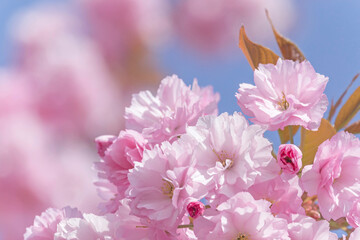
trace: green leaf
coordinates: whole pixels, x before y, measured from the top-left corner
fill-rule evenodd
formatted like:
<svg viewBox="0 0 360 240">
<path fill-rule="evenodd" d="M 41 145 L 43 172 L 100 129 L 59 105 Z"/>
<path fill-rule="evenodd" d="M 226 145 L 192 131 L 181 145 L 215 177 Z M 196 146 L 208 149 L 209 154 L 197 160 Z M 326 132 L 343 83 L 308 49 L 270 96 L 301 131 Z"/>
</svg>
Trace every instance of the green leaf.
<svg viewBox="0 0 360 240">
<path fill-rule="evenodd" d="M 326 140 L 330 138 L 337 133 L 335 129 L 328 120 L 324 119 L 322 119 L 321 124 L 318 130 L 319 131 L 310 131 L 303 128 L 301 128 L 301 143 L 300 147 L 302 151 L 303 155 L 302 161 L 303 165 L 303 167 L 306 165 L 312 164 L 319 145 Z"/>
<path fill-rule="evenodd" d="M 342 107 L 339 112 L 336 118 L 335 123 L 335 128 L 337 131 L 341 129 L 347 125 L 360 109 L 360 85 L 353 93 Z"/>
<path fill-rule="evenodd" d="M 259 64 L 267 64 L 269 63 L 276 64 L 277 60 L 278 60 L 279 56 L 269 49 L 261 45 L 255 43 L 249 40 L 245 32 L 245 29 L 243 25 L 240 30 L 239 42 L 239 46 L 243 52 L 253 70 L 258 67 Z"/>
</svg>

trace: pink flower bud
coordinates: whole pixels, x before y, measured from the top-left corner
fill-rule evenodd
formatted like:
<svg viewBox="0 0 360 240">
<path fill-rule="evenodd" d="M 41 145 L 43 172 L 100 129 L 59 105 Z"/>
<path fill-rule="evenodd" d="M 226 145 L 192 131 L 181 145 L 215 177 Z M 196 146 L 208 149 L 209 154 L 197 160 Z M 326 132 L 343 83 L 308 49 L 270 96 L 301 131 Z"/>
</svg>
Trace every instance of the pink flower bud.
<svg viewBox="0 0 360 240">
<path fill-rule="evenodd" d="M 104 157 L 105 156 L 105 152 L 110 145 L 112 145 L 112 144 L 116 138 L 117 137 L 109 135 L 105 135 L 103 136 L 97 137 L 95 140 L 97 147 L 98 153 L 100 157 Z"/>
<path fill-rule="evenodd" d="M 302 153 L 300 149 L 295 145 L 291 144 L 283 144 L 279 146 L 279 148 L 277 158 L 279 164 L 284 173 L 290 174 L 292 175 L 297 173 L 301 167 L 302 165 L 302 160 L 301 162 L 302 157 Z"/>
<path fill-rule="evenodd" d="M 196 218 L 204 213 L 205 207 L 205 205 L 201 202 L 197 201 L 195 202 L 190 202 L 187 206 L 187 210 L 190 216 L 195 219 Z"/>
</svg>

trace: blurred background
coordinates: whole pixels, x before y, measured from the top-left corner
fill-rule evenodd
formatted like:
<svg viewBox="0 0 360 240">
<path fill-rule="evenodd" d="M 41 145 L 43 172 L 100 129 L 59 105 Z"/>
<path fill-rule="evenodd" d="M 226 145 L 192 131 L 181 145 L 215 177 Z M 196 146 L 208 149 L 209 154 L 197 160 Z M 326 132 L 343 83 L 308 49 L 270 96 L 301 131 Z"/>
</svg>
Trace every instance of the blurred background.
<svg viewBox="0 0 360 240">
<path fill-rule="evenodd" d="M 189 85 L 197 77 L 200 86 L 212 85 L 215 91 L 220 93 L 219 113 L 239 111 L 234 95 L 241 82 L 253 83 L 253 72 L 238 46 L 238 35 L 241 24 L 245 26 L 249 39 L 268 47 L 280 54 L 265 15 L 265 8 L 269 10 L 270 15 L 277 30 L 295 42 L 318 73 L 328 76 L 330 80 L 325 91 L 330 101 L 338 98 L 356 73 L 360 72 L 360 19 L 359 14 L 360 2 L 355 0 L 340 1 L 332 0 L 320 1 L 270 0 L 63 0 L 54 1 L 25 0 L 1 0 L 0 5 L 0 212 L 0 239 L 21 239 L 26 227 L 32 224 L 34 217 L 49 207 L 61 208 L 70 205 L 86 212 L 96 212 L 97 204 L 101 201 L 92 182 L 97 178 L 91 164 L 98 159 L 94 142 L 95 137 L 108 134 L 117 135 L 124 126 L 123 109 L 130 104 L 131 94 L 148 88 L 155 93 L 161 78 L 175 73 Z M 279 143 L 277 132 L 269 132 L 265 135 L 273 142 L 275 150 Z M 360 80 L 353 84 L 347 95 L 348 97 L 359 85 Z M 358 115 L 353 121 L 360 120 Z"/>
</svg>

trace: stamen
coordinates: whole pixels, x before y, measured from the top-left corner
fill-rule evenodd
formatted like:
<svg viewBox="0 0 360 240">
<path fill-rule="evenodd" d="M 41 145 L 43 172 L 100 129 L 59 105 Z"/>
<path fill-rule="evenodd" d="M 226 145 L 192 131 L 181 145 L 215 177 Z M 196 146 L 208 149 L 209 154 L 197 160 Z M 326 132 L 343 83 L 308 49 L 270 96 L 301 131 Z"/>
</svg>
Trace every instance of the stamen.
<svg viewBox="0 0 360 240">
<path fill-rule="evenodd" d="M 174 189 L 175 189 L 174 185 L 170 182 L 164 179 L 162 179 L 164 182 L 162 187 L 161 188 L 162 191 L 164 195 L 169 196 L 167 197 L 172 198 Z"/>
<path fill-rule="evenodd" d="M 227 167 L 230 168 L 231 168 L 233 164 L 234 161 L 233 160 L 235 156 L 234 154 L 230 155 L 226 152 L 223 150 L 219 152 L 221 153 L 218 153 L 213 149 L 214 154 L 217 156 L 218 160 L 223 166 L 224 167 L 226 167 L 227 163 L 226 164 L 226 160 L 230 160 L 231 162 L 230 161 L 230 166 Z"/>
<path fill-rule="evenodd" d="M 250 237 L 250 235 L 242 233 L 240 233 L 233 239 L 236 240 L 251 240 Z"/>
<path fill-rule="evenodd" d="M 283 159 L 285 159 L 286 163 L 292 163 L 292 159 L 289 157 L 287 156 Z"/>
<path fill-rule="evenodd" d="M 289 103 L 286 99 L 284 92 L 282 92 L 282 96 L 283 94 L 281 101 L 277 102 L 278 106 L 279 104 L 280 110 L 284 111 L 288 109 L 289 107 Z"/>
</svg>

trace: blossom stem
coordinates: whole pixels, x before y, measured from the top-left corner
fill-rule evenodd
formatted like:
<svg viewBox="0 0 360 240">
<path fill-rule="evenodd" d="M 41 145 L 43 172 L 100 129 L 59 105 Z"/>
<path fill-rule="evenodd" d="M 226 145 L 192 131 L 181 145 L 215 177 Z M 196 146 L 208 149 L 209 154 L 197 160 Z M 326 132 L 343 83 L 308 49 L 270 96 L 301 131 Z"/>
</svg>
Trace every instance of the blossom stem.
<svg viewBox="0 0 360 240">
<path fill-rule="evenodd" d="M 291 125 L 290 124 L 289 129 L 290 143 L 293 144 L 294 144 L 293 135 L 293 131 L 291 130 L 293 130 Z"/>
<path fill-rule="evenodd" d="M 193 226 L 193 224 L 187 224 L 183 225 L 179 225 L 178 228 L 192 228 Z"/>
<path fill-rule="evenodd" d="M 277 159 L 277 155 L 274 151 L 273 149 L 271 153 L 274 158 Z"/>
</svg>

